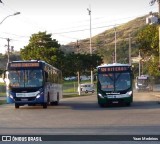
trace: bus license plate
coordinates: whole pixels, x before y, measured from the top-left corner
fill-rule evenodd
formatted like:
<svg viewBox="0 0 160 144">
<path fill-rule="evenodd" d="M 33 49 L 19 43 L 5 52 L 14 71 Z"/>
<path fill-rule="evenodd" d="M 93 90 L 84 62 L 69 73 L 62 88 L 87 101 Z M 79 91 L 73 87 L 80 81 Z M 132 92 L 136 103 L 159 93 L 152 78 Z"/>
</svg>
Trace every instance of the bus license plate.
<svg viewBox="0 0 160 144">
<path fill-rule="evenodd" d="M 118 102 L 119 101 L 114 101 L 111 103 L 117 104 Z"/>
<path fill-rule="evenodd" d="M 21 99 L 21 101 L 28 101 L 28 99 Z"/>
</svg>

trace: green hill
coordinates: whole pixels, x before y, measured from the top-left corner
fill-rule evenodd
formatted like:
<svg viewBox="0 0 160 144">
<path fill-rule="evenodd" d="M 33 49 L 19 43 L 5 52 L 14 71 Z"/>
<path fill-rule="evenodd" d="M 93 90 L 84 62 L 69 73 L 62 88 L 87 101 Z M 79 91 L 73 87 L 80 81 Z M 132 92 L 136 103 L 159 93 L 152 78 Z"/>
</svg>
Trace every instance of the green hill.
<svg viewBox="0 0 160 144">
<path fill-rule="evenodd" d="M 138 54 L 138 46 L 136 43 L 136 36 L 139 30 L 145 26 L 146 24 L 146 16 L 140 17 L 137 18 L 126 23 L 116 27 L 116 31 L 117 43 L 116 48 L 117 46 L 117 62 L 129 63 L 128 62 L 128 57 L 129 39 L 129 35 L 131 36 L 131 40 L 132 56 L 137 56 Z M 92 47 L 93 53 L 97 53 L 104 57 L 104 62 L 109 63 L 111 63 L 113 60 L 114 51 L 115 47 L 115 29 L 113 28 L 111 29 L 109 29 L 93 37 L 92 38 Z M 89 37 L 88 39 L 80 40 L 79 43 L 79 52 L 82 53 L 89 53 L 90 49 L 89 48 Z M 76 42 L 72 43 L 70 43 L 61 47 L 62 50 L 66 52 L 74 52 L 76 53 L 77 51 L 75 47 Z"/>
</svg>

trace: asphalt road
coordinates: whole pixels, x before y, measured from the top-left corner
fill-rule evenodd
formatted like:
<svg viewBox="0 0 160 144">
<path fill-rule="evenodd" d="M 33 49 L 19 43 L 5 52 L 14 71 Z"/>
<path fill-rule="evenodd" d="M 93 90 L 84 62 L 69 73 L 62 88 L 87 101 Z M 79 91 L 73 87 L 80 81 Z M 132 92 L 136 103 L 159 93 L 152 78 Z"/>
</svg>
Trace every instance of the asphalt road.
<svg viewBox="0 0 160 144">
<path fill-rule="evenodd" d="M 68 98 L 62 100 L 59 106 L 49 106 L 48 109 L 44 109 L 40 106 L 31 107 L 27 106 L 20 107 L 20 109 L 15 109 L 13 105 L 7 104 L 0 106 L 0 135 L 14 135 L 18 134 L 39 135 L 160 135 L 160 105 L 157 101 L 156 95 L 160 93 L 146 92 L 141 92 L 139 93 L 134 93 L 134 101 L 130 107 L 125 106 L 121 105 L 104 108 L 100 108 L 97 103 L 96 95 L 79 97 L 75 98 Z"/>
</svg>

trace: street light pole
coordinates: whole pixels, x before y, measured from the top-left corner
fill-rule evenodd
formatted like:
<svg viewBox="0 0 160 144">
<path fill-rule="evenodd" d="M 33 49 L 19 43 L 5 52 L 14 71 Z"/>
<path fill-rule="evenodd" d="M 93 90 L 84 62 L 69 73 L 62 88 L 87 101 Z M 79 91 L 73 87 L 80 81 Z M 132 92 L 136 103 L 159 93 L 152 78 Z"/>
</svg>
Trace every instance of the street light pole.
<svg viewBox="0 0 160 144">
<path fill-rule="evenodd" d="M 8 42 L 7 46 L 7 50 L 8 60 L 8 64 L 10 61 L 10 44 L 9 46 L 10 39 L 8 37 L 7 42 Z"/>
<path fill-rule="evenodd" d="M 114 28 L 115 34 L 115 50 L 114 59 L 114 63 L 117 63 L 117 40 L 116 27 Z"/>
<path fill-rule="evenodd" d="M 20 14 L 20 12 L 16 12 L 16 13 L 6 16 L 0 23 L 1 25 L 8 17 L 18 15 Z"/>
<path fill-rule="evenodd" d="M 7 38 L 7 50 L 8 60 L 8 64 L 10 60 L 10 45 L 9 44 L 10 40 L 11 39 Z M 21 12 L 16 12 L 16 13 L 6 16 L 0 23 L 1 24 L 9 17 L 17 15 L 21 14 L 19 13 Z"/>
<path fill-rule="evenodd" d="M 92 57 L 92 32 L 91 29 L 92 31 L 91 22 L 91 8 L 87 8 L 90 18 L 90 54 Z M 93 71 L 91 67 L 91 84 L 93 84 Z"/>
<path fill-rule="evenodd" d="M 131 57 L 131 34 L 129 34 L 129 64 L 131 65 L 132 64 Z"/>
</svg>

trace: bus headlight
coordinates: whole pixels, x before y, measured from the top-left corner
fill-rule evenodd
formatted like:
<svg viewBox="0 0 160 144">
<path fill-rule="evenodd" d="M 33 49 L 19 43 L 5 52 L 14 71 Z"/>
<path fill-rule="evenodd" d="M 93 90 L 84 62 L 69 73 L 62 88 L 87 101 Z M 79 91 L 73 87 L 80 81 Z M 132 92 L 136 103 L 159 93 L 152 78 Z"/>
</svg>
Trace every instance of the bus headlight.
<svg viewBox="0 0 160 144">
<path fill-rule="evenodd" d="M 43 92 L 39 92 L 36 96 L 37 99 L 41 97 L 42 94 L 43 96 Z"/>
<path fill-rule="evenodd" d="M 37 99 L 40 98 L 40 94 L 39 93 L 36 97 Z"/>
<path fill-rule="evenodd" d="M 102 94 L 100 93 L 98 93 L 98 95 L 100 98 L 104 98 Z"/>
<path fill-rule="evenodd" d="M 13 95 L 10 94 L 9 97 L 13 99 Z"/>
<path fill-rule="evenodd" d="M 127 92 L 128 95 L 131 96 L 132 95 L 132 91 Z"/>
</svg>

